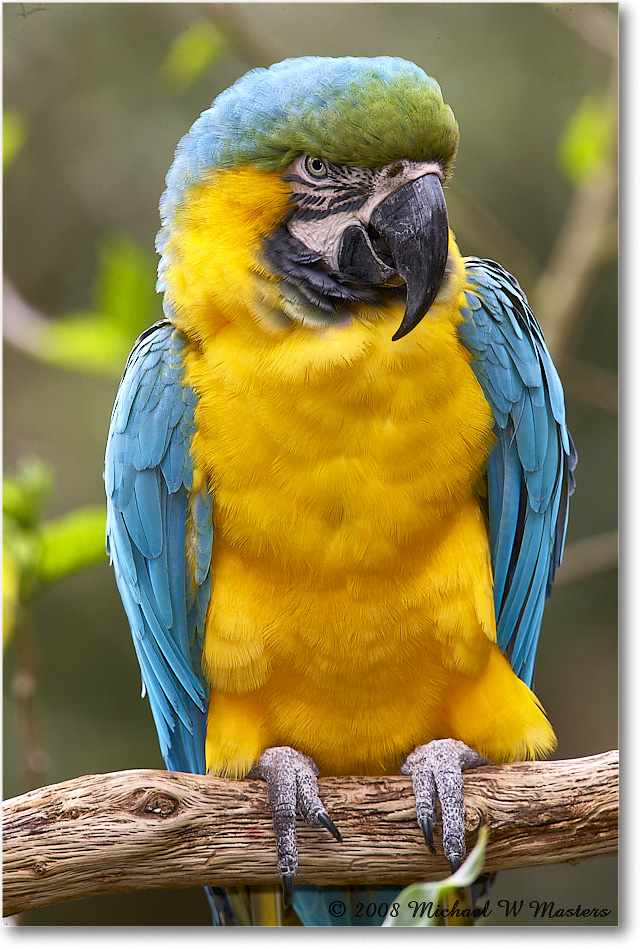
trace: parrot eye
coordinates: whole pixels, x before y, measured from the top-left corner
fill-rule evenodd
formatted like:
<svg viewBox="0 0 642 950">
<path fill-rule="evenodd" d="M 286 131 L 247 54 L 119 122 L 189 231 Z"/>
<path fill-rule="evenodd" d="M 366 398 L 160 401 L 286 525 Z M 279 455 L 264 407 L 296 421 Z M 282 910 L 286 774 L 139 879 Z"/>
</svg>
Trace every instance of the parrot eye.
<svg viewBox="0 0 642 950">
<path fill-rule="evenodd" d="M 326 177 L 328 173 L 328 168 L 326 162 L 319 158 L 310 156 L 305 156 L 304 165 L 305 170 L 312 178 L 319 179 Z"/>
</svg>

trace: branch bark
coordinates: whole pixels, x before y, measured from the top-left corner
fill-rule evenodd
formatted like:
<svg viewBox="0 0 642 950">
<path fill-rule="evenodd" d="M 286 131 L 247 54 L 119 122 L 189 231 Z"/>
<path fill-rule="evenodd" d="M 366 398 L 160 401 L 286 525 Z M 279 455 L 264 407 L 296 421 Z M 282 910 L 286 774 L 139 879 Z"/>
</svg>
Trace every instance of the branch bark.
<svg viewBox="0 0 642 950">
<path fill-rule="evenodd" d="M 265 884 L 277 881 L 274 838 L 265 784 L 254 780 L 237 781 L 152 770 L 134 770 L 83 777 L 41 788 L 3 803 L 4 915 L 9 915 L 48 904 L 104 893 L 170 887 Z M 618 754 L 610 752 L 579 759 L 480 767 L 465 774 L 466 816 L 469 848 L 474 843 L 480 825 L 488 824 L 490 835 L 485 871 L 564 862 L 617 852 Z M 440 879 L 450 873 L 442 853 L 432 856 L 427 850 L 416 822 L 411 780 L 403 776 L 323 778 L 319 789 L 332 817 L 345 838 L 341 845 L 323 831 L 299 823 L 299 883 L 333 884 L 396 883 Z"/>
</svg>

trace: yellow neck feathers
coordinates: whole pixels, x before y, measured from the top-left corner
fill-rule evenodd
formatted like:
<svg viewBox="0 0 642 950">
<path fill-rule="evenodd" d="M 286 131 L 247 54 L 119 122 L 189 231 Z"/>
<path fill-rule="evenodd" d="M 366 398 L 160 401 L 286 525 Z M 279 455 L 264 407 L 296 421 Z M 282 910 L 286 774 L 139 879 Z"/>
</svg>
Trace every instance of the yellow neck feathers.
<svg viewBox="0 0 642 950">
<path fill-rule="evenodd" d="M 164 251 L 171 261 L 167 271 L 169 295 L 175 314 L 175 323 L 189 339 L 201 341 L 212 338 L 224 326 L 232 322 L 238 331 L 252 334 L 261 324 L 266 306 L 260 288 L 269 288 L 274 279 L 261 262 L 261 242 L 284 216 L 291 192 L 279 175 L 259 171 L 248 166 L 232 170 L 212 172 L 205 181 L 189 188 L 183 206 L 176 212 L 171 236 Z"/>
</svg>

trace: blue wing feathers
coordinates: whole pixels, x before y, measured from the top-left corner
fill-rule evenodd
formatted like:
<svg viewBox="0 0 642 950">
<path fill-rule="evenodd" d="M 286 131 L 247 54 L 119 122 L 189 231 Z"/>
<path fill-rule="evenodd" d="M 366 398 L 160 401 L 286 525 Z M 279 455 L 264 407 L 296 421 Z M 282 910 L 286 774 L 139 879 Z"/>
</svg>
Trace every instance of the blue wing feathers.
<svg viewBox="0 0 642 950">
<path fill-rule="evenodd" d="M 195 541 L 194 552 L 196 557 L 195 572 L 195 583 L 200 586 L 205 580 L 210 569 L 211 555 L 213 543 L 213 527 L 211 501 L 203 492 L 194 492 L 192 499 L 192 515 L 195 531 Z"/>
<path fill-rule="evenodd" d="M 465 263 L 469 283 L 459 336 L 473 358 L 471 366 L 494 413 L 497 442 L 490 456 L 487 470 L 489 522 L 498 642 L 519 676 L 530 686 L 543 609 L 562 556 L 568 515 L 568 500 L 574 486 L 575 450 L 566 426 L 563 389 L 539 327 L 516 280 L 495 262 L 469 258 Z"/>
<path fill-rule="evenodd" d="M 519 471 L 515 453 L 506 451 L 508 443 L 500 443 L 489 459 L 488 470 L 492 472 L 496 469 L 501 474 L 501 478 L 493 478 L 488 480 L 491 553 L 494 578 L 494 593 L 496 605 L 502 605 L 504 593 L 510 574 L 514 540 L 519 533 L 520 513 L 523 507 L 523 494 L 519 487 Z"/>
<path fill-rule="evenodd" d="M 156 473 L 153 469 L 144 469 L 139 472 L 134 484 L 134 490 L 132 499 L 125 512 L 125 521 L 131 533 L 135 532 L 135 540 L 138 547 L 146 558 L 150 559 L 160 557 L 163 547 L 163 530 L 161 506 L 161 488 Z"/>
<path fill-rule="evenodd" d="M 186 343 L 169 323 L 158 324 L 144 333 L 135 344 L 126 367 L 112 415 L 105 460 L 105 484 L 108 500 L 107 545 L 124 605 L 163 754 L 168 768 L 204 773 L 204 721 L 208 688 L 201 669 L 203 633 L 209 592 L 213 533 L 211 496 L 206 486 L 191 497 L 192 471 L 190 444 L 194 429 L 195 393 L 184 384 L 182 355 Z M 187 531 L 193 510 L 198 512 L 196 529 Z"/>
<path fill-rule="evenodd" d="M 167 546 L 165 545 L 158 557 L 147 559 L 145 565 L 149 579 L 149 583 L 159 611 L 159 618 L 165 628 L 169 630 L 176 624 L 178 636 L 180 640 L 181 614 L 180 608 L 175 614 L 171 587 L 173 586 L 167 554 Z"/>
</svg>

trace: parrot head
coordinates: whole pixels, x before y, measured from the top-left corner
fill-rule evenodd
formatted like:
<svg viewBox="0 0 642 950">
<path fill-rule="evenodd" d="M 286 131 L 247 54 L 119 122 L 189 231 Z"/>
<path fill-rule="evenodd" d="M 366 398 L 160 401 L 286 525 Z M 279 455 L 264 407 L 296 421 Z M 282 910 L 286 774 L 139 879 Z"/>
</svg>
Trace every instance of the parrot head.
<svg viewBox="0 0 642 950">
<path fill-rule="evenodd" d="M 357 58 L 302 57 L 251 71 L 215 99 L 179 143 L 161 203 L 159 289 L 166 291 L 166 308 L 173 317 L 184 305 L 175 285 L 188 288 L 210 263 L 209 285 L 225 286 L 230 312 L 236 311 L 243 297 L 265 325 L 267 312 L 281 329 L 296 324 L 319 327 L 346 323 L 367 304 L 377 312 L 402 299 L 405 313 L 393 341 L 412 331 L 432 305 L 442 284 L 448 259 L 449 229 L 442 184 L 449 179 L 458 144 L 458 127 L 451 109 L 444 103 L 438 84 L 413 63 L 393 57 Z"/>
</svg>

